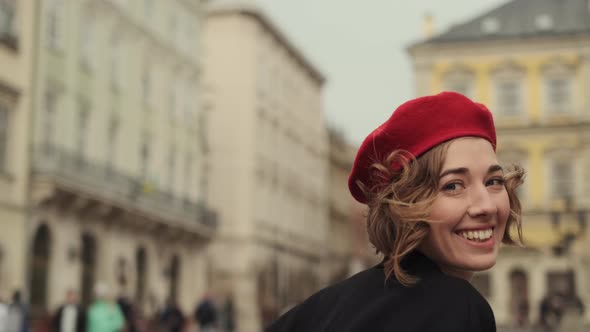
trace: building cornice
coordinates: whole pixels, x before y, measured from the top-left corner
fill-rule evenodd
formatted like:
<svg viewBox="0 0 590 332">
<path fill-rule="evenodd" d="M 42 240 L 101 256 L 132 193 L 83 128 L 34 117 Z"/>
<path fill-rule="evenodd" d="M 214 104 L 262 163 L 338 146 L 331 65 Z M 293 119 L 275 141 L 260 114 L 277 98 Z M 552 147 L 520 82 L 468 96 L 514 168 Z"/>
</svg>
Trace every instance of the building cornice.
<svg viewBox="0 0 590 332">
<path fill-rule="evenodd" d="M 293 56 L 300 65 L 306 69 L 309 74 L 313 77 L 320 86 L 324 84 L 326 80 L 325 76 L 321 72 L 302 52 L 299 48 L 294 45 L 278 27 L 259 7 L 249 4 L 213 4 L 208 8 L 207 17 L 213 17 L 237 14 L 252 18 L 256 21 L 267 31 L 284 46 L 291 56 Z"/>
<path fill-rule="evenodd" d="M 537 45 L 541 45 L 549 43 L 563 45 L 571 50 L 571 45 L 575 45 L 579 48 L 585 45 L 590 47 L 590 32 L 584 32 L 582 33 L 554 34 L 550 35 L 521 36 L 509 38 L 485 39 L 473 39 L 442 42 L 418 42 L 410 45 L 405 49 L 410 55 L 415 56 L 422 54 L 430 55 L 433 50 L 447 50 L 456 52 L 458 50 L 470 50 L 476 53 L 485 49 L 502 49 L 502 47 L 514 46 L 528 49 Z"/>
</svg>

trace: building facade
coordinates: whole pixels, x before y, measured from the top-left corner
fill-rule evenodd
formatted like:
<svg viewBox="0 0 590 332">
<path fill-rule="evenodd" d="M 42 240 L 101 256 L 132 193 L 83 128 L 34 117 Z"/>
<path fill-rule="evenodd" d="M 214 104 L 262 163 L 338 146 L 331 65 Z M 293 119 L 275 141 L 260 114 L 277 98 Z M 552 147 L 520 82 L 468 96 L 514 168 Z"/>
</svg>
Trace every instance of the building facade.
<svg viewBox="0 0 590 332">
<path fill-rule="evenodd" d="M 106 283 L 113 297 L 127 296 L 149 315 L 162 307 L 169 298 L 176 299 L 185 312 L 191 311 L 207 284 L 207 263 L 204 249 L 216 232 L 216 217 L 204 200 L 206 151 L 200 93 L 202 71 L 200 41 L 203 10 L 199 1 L 53 0 L 1 1 L 0 10 L 12 3 L 19 13 L 17 47 L 0 46 L 0 58 L 13 72 L 0 72 L 1 81 L 13 87 L 2 93 L 9 105 L 10 129 L 14 133 L 7 142 L 10 153 L 10 199 L 2 197 L 2 214 L 20 210 L 1 220 L 0 246 L 15 251 L 22 247 L 22 252 L 3 252 L 0 286 L 25 289 L 35 317 L 57 308 L 69 289 L 78 290 L 85 305 L 93 299 L 92 289 L 98 281 Z M 7 228 L 4 219 L 11 223 Z"/>
<path fill-rule="evenodd" d="M 22 1 L 1 1 L 0 6 L 0 75 L 0 227 L 0 300 L 9 300 L 11 293 L 16 290 L 21 290 L 25 287 L 26 233 L 26 220 L 27 190 L 29 178 L 28 165 L 30 157 L 27 144 L 31 126 L 32 86 L 33 65 L 35 50 L 35 32 L 37 25 L 35 18 L 38 11 L 35 0 L 24 0 Z"/>
<path fill-rule="evenodd" d="M 219 237 L 211 247 L 212 262 L 215 267 L 213 279 L 216 283 L 214 291 L 223 296 L 234 297 L 239 331 L 259 331 L 282 311 L 304 298 L 325 282 L 327 275 L 322 263 L 327 251 L 326 243 L 329 220 L 327 178 L 329 155 L 328 134 L 322 118 L 322 94 L 323 76 L 259 9 L 254 7 L 215 5 L 209 9 L 206 27 L 206 76 L 211 152 L 209 200 L 220 217 Z"/>
<path fill-rule="evenodd" d="M 356 237 L 355 231 L 366 231 L 361 227 L 355 227 L 359 220 L 354 218 L 354 200 L 350 194 L 347 184 L 357 148 L 348 143 L 342 133 L 332 128 L 329 131 L 329 163 L 328 182 L 329 224 L 328 230 L 329 236 L 327 240 L 328 250 L 325 260 L 325 266 L 328 270 L 327 275 L 330 284 L 344 279 L 350 275 L 353 268 L 353 262 L 356 257 L 355 253 Z"/>
<path fill-rule="evenodd" d="M 333 284 L 365 269 L 375 265 L 382 260 L 382 256 L 376 254 L 375 247 L 369 242 L 366 225 L 367 206 L 358 202 L 352 197 L 348 188 L 348 179 L 357 151 L 359 147 L 349 143 L 341 132 L 331 128 L 329 132 L 329 174 L 328 178 L 329 222 L 327 243 L 328 247 L 324 265 L 327 270 L 327 284 Z"/>
<path fill-rule="evenodd" d="M 539 308 L 550 296 L 560 293 L 569 307 L 576 307 L 581 300 L 588 309 L 590 301 L 590 233 L 587 229 L 587 212 L 590 207 L 590 101 L 587 92 L 590 81 L 590 8 L 587 0 L 547 1 L 520 0 L 512 1 L 437 35 L 415 44 L 409 48 L 414 67 L 417 95 L 433 94 L 445 90 L 457 91 L 489 106 L 494 116 L 498 133 L 498 158 L 505 164 L 518 163 L 527 170 L 527 177 L 519 193 L 522 202 L 525 248 L 503 248 L 496 267 L 491 271 L 477 275 L 474 282 L 492 304 L 499 326 L 530 326 L 541 320 Z M 586 310 L 585 321 L 590 323 L 590 311 Z"/>
</svg>

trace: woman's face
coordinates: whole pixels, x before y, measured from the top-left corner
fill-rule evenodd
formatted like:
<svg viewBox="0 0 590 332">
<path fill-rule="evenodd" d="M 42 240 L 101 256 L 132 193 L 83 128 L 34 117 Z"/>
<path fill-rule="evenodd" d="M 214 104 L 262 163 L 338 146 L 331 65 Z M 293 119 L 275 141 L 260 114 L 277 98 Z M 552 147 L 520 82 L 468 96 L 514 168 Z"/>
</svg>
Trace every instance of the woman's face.
<svg viewBox="0 0 590 332">
<path fill-rule="evenodd" d="M 491 144 L 487 140 L 479 138 L 460 138 L 451 142 L 441 171 L 438 192 L 428 219 L 430 231 L 419 247 L 422 252 L 436 262 L 445 273 L 468 279 L 474 272 L 489 269 L 495 264 L 500 244 L 504 234 L 510 211 L 508 195 L 504 185 L 503 172 L 498 164 L 496 156 Z"/>
</svg>

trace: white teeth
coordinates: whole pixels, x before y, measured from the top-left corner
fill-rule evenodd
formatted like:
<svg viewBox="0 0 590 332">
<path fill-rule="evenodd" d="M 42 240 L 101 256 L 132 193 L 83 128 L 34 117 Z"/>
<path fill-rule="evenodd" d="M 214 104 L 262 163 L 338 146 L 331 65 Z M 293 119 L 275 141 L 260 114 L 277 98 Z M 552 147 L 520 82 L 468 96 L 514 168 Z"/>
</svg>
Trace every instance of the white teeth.
<svg viewBox="0 0 590 332">
<path fill-rule="evenodd" d="M 486 229 L 488 230 L 470 231 L 463 231 L 458 234 L 460 235 L 466 239 L 473 240 L 478 240 L 483 241 L 489 239 L 493 234 L 493 230 L 491 229 Z"/>
</svg>

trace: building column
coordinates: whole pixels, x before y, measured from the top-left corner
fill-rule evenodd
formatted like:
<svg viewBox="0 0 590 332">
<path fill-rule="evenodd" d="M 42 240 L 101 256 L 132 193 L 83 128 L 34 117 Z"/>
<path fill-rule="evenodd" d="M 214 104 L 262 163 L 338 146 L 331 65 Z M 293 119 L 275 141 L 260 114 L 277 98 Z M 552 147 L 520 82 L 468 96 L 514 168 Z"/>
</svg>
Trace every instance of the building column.
<svg viewBox="0 0 590 332">
<path fill-rule="evenodd" d="M 258 332 L 262 330 L 259 308 L 258 307 L 258 294 L 256 282 L 256 275 L 255 271 L 251 271 L 244 274 L 235 274 L 233 283 L 235 292 L 236 318 L 237 325 L 236 330 L 246 332 Z"/>
<path fill-rule="evenodd" d="M 535 264 L 531 265 L 529 275 L 530 276 L 529 283 L 530 287 L 529 290 L 529 303 L 530 307 L 529 316 L 529 321 L 533 324 L 539 321 L 539 307 L 542 300 L 545 295 L 546 287 L 545 279 L 546 271 L 546 267 L 541 264 Z"/>
<path fill-rule="evenodd" d="M 491 272 L 491 302 L 496 320 L 498 325 L 504 325 L 509 323 L 510 316 L 508 311 L 509 309 L 509 296 L 510 290 L 508 264 L 498 264 Z"/>
</svg>

